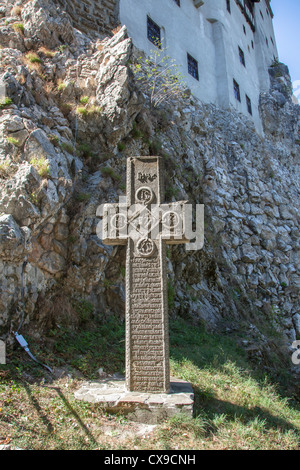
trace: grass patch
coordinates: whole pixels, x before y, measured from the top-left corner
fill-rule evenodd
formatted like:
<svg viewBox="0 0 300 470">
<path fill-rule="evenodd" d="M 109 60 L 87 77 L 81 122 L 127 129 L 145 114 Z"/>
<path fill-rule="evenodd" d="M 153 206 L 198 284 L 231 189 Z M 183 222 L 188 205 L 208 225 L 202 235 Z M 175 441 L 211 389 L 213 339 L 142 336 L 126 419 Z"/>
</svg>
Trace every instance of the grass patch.
<svg viewBox="0 0 300 470">
<path fill-rule="evenodd" d="M 6 161 L 0 163 L 0 178 L 4 179 L 8 177 L 11 173 L 11 165 L 9 161 L 8 160 L 4 160 Z"/>
<path fill-rule="evenodd" d="M 7 137 L 7 142 L 13 145 L 18 147 L 20 144 L 19 140 L 13 137 Z"/>
<path fill-rule="evenodd" d="M 10 12 L 12 16 L 21 16 L 22 8 L 21 6 L 16 6 L 12 8 L 11 12 Z"/>
<path fill-rule="evenodd" d="M 32 64 L 41 64 L 42 62 L 42 61 L 39 56 L 35 53 L 34 52 L 30 52 L 25 55 L 26 59 Z"/>
<path fill-rule="evenodd" d="M 7 97 L 1 102 L 0 103 L 0 110 L 3 109 L 4 109 L 9 106 L 13 104 L 13 103 L 12 99 L 11 99 Z"/>
<path fill-rule="evenodd" d="M 80 103 L 85 105 L 89 102 L 89 98 L 88 96 L 84 96 L 80 98 Z"/>
<path fill-rule="evenodd" d="M 58 91 L 62 91 L 67 87 L 67 83 L 65 82 L 62 82 L 58 83 L 57 87 Z"/>
<path fill-rule="evenodd" d="M 112 178 L 116 182 L 121 180 L 121 176 L 114 171 L 111 167 L 104 167 L 100 170 L 103 176 Z"/>
<path fill-rule="evenodd" d="M 39 158 L 32 158 L 30 162 L 30 163 L 37 171 L 42 178 L 46 178 L 50 177 L 50 172 L 49 161 L 43 156 Z"/>
<path fill-rule="evenodd" d="M 77 113 L 78 114 L 84 117 L 90 116 L 94 116 L 102 113 L 102 108 L 98 106 L 93 105 L 88 107 L 86 106 L 78 106 L 76 111 Z"/>
<path fill-rule="evenodd" d="M 21 23 L 14 23 L 12 26 L 13 30 L 17 33 L 21 35 L 23 35 L 25 30 L 24 25 Z"/>
<path fill-rule="evenodd" d="M 88 158 L 94 155 L 93 154 L 90 144 L 82 142 L 77 145 L 77 151 L 80 157 L 84 158 Z"/>
<path fill-rule="evenodd" d="M 66 142 L 62 142 L 61 145 L 62 150 L 64 150 L 68 152 L 69 154 L 73 155 L 73 145 L 70 143 Z"/>
<path fill-rule="evenodd" d="M 43 46 L 38 49 L 38 52 L 43 55 L 47 58 L 54 58 L 56 56 L 57 52 L 49 49 Z"/>
<path fill-rule="evenodd" d="M 76 193 L 75 195 L 75 199 L 79 202 L 88 202 L 90 200 L 91 196 L 90 194 L 85 193 L 81 192 L 83 193 Z"/>
<path fill-rule="evenodd" d="M 85 299 L 73 301 L 73 306 L 80 319 L 79 332 L 62 326 L 54 326 L 42 346 L 24 335 L 31 345 L 33 354 L 53 368 L 63 368 L 67 373 L 62 379 L 50 379 L 45 369 L 39 367 L 19 349 L 8 355 L 8 365 L 0 367 L 0 393 L 2 398 L 0 408 L 0 434 L 3 440 L 24 449 L 61 450 L 65 449 L 186 450 L 299 450 L 300 434 L 300 408 L 295 402 L 281 395 L 271 379 L 252 369 L 243 351 L 227 336 L 207 332 L 202 326 L 188 323 L 180 318 L 170 320 L 171 376 L 191 381 L 195 395 L 194 417 L 178 414 L 158 426 L 150 434 L 136 435 L 136 424 L 121 416 L 109 416 L 97 405 L 74 400 L 74 390 L 87 380 L 97 379 L 100 366 L 107 373 L 125 372 L 125 324 L 116 317 L 104 318 L 96 315 L 93 305 Z M 77 370 L 84 376 L 78 379 Z"/>
</svg>

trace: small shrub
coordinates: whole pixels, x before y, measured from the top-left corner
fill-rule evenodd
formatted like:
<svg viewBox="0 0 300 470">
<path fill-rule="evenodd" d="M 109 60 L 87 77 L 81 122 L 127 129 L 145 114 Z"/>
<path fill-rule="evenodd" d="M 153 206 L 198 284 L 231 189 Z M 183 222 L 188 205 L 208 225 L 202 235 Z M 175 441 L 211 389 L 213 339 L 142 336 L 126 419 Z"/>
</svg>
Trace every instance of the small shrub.
<svg viewBox="0 0 300 470">
<path fill-rule="evenodd" d="M 20 144 L 19 140 L 15 138 L 11 137 L 7 137 L 7 141 L 11 144 L 15 146 L 19 146 Z"/>
<path fill-rule="evenodd" d="M 125 148 L 125 144 L 120 142 L 119 144 L 118 142 L 118 149 L 119 151 L 123 151 Z"/>
<path fill-rule="evenodd" d="M 38 52 L 42 54 L 47 58 L 51 58 L 55 57 L 55 56 L 57 53 L 57 51 L 53 51 L 49 49 L 47 49 L 47 48 L 43 46 L 39 48 Z"/>
<path fill-rule="evenodd" d="M 0 110 L 6 108 L 8 106 L 12 105 L 13 103 L 12 99 L 6 97 L 0 104 Z"/>
<path fill-rule="evenodd" d="M 86 158 L 91 157 L 93 154 L 92 150 L 90 145 L 86 143 L 81 143 L 77 145 L 77 150 L 80 156 Z"/>
<path fill-rule="evenodd" d="M 137 127 L 137 123 L 135 122 L 133 122 L 133 127 L 131 133 L 133 138 L 137 138 L 136 139 L 144 137 L 144 135 Z"/>
<path fill-rule="evenodd" d="M 60 146 L 59 145 L 59 137 L 57 135 L 53 134 L 49 134 L 48 137 L 49 141 L 56 147 Z"/>
<path fill-rule="evenodd" d="M 150 94 L 150 108 L 158 107 L 162 102 L 170 103 L 174 100 L 187 97 L 186 85 L 184 82 L 183 78 L 179 72 L 179 68 L 173 59 L 165 55 L 165 51 L 159 42 L 156 43 L 157 48 L 151 52 L 150 56 L 146 58 L 140 57 L 136 64 L 131 65 L 132 70 L 143 91 Z"/>
<path fill-rule="evenodd" d="M 58 51 L 62 53 L 63 52 L 68 48 L 68 45 L 62 45 L 58 47 Z"/>
<path fill-rule="evenodd" d="M 40 176 L 44 178 L 48 178 L 50 176 L 50 172 L 49 163 L 47 159 L 46 160 L 43 156 L 39 158 L 32 158 L 30 162 L 30 163 L 38 172 Z"/>
<path fill-rule="evenodd" d="M 88 113 L 89 115 L 100 114 L 102 112 L 102 108 L 100 106 L 96 106 L 94 105 L 88 108 Z"/>
<path fill-rule="evenodd" d="M 75 196 L 76 200 L 80 202 L 86 202 L 90 200 L 91 196 L 90 194 L 84 193 L 77 193 Z"/>
<path fill-rule="evenodd" d="M 57 87 L 58 91 L 62 91 L 67 87 L 67 83 L 63 82 L 60 82 Z"/>
<path fill-rule="evenodd" d="M 83 104 L 87 104 L 89 102 L 89 98 L 88 96 L 84 96 L 80 98 L 80 103 Z"/>
<path fill-rule="evenodd" d="M 8 162 L 7 160 L 1 163 L 0 164 L 0 178 L 5 178 L 9 176 L 10 166 L 9 160 Z"/>
<path fill-rule="evenodd" d="M 77 107 L 77 114 L 79 114 L 83 116 L 87 116 L 88 115 L 88 111 L 86 107 Z"/>
<path fill-rule="evenodd" d="M 68 152 L 69 154 L 73 154 L 73 146 L 72 144 L 67 142 L 63 142 L 62 144 L 61 142 L 61 146 L 62 150 L 64 150 Z"/>
<path fill-rule="evenodd" d="M 24 29 L 25 31 L 24 25 L 21 23 L 16 23 L 12 25 L 13 30 L 17 33 L 21 35 L 25 34 L 24 33 Z"/>
<path fill-rule="evenodd" d="M 38 64 L 42 63 L 42 61 L 36 53 L 30 52 L 26 54 L 26 58 L 29 62 L 33 64 L 38 63 Z"/>
<path fill-rule="evenodd" d="M 113 169 L 110 167 L 104 167 L 100 169 L 103 176 L 107 176 L 112 178 L 115 181 L 119 181 L 121 180 L 121 176 L 119 174 L 115 173 Z"/>
<path fill-rule="evenodd" d="M 16 6 L 12 8 L 11 13 L 10 11 L 11 16 L 21 16 L 22 8 L 21 6 Z"/>
<path fill-rule="evenodd" d="M 92 116 L 96 114 L 100 114 L 102 110 L 102 108 L 98 106 L 93 105 L 89 107 L 85 106 L 85 107 L 78 106 L 80 107 L 77 107 L 77 114 L 79 114 L 85 117 L 88 116 Z"/>
</svg>

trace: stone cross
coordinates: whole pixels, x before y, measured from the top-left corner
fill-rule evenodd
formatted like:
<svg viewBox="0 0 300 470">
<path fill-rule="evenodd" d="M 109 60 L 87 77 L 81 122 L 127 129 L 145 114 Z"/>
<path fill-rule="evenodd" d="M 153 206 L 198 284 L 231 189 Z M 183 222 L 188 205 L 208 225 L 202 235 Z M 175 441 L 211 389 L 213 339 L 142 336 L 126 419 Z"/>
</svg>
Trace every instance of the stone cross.
<svg viewBox="0 0 300 470">
<path fill-rule="evenodd" d="M 128 391 L 141 392 L 170 393 L 169 350 L 168 325 L 168 294 L 166 268 L 166 243 L 175 244 L 188 242 L 184 235 L 184 210 L 186 201 L 168 204 L 163 203 L 164 193 L 164 185 L 162 171 L 162 157 L 150 156 L 148 157 L 131 157 L 127 159 L 127 197 L 118 204 L 105 204 L 103 211 L 103 242 L 112 245 L 127 245 L 126 264 L 126 386 Z"/>
</svg>

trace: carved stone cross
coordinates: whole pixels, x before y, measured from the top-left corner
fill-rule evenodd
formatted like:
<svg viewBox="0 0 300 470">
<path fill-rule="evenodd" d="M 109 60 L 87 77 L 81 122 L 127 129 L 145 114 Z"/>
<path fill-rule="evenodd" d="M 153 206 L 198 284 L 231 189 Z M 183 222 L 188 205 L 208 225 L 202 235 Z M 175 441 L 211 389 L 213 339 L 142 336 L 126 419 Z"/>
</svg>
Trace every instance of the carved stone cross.
<svg viewBox="0 0 300 470">
<path fill-rule="evenodd" d="M 168 296 L 166 268 L 166 243 L 171 244 L 185 243 L 189 241 L 185 238 L 184 213 L 186 201 L 168 204 L 163 203 L 164 189 L 162 170 L 162 158 L 154 156 L 147 157 L 130 157 L 127 161 L 127 197 L 118 204 L 105 204 L 103 211 L 103 242 L 112 245 L 127 245 L 126 264 L 126 387 L 128 391 L 141 392 L 170 392 L 169 351 L 168 312 Z"/>
</svg>

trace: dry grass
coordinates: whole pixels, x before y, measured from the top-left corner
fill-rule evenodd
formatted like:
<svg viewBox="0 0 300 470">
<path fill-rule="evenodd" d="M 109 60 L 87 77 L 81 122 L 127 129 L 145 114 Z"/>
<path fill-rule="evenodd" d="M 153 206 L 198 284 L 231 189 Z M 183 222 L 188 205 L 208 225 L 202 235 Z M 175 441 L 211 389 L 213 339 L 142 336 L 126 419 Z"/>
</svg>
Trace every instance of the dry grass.
<svg viewBox="0 0 300 470">
<path fill-rule="evenodd" d="M 57 51 L 54 51 L 47 48 L 43 46 L 38 49 L 38 53 L 45 56 L 47 58 L 54 58 L 57 53 Z"/>
<path fill-rule="evenodd" d="M 21 6 L 16 6 L 12 8 L 11 13 L 10 11 L 11 16 L 16 16 L 20 17 L 21 16 L 22 8 Z"/>
<path fill-rule="evenodd" d="M 195 395 L 194 417 L 177 415 L 152 429 L 130 421 L 123 416 L 110 416 L 98 405 L 74 400 L 74 392 L 85 381 L 97 378 L 97 370 L 101 365 L 107 373 L 121 371 L 124 366 L 124 325 L 115 320 L 89 324 L 93 309 L 91 303 L 82 300 L 73 304 L 80 326 L 79 331 L 65 329 L 62 325 L 62 318 L 53 317 L 60 325 L 50 331 L 47 344 L 39 345 L 25 335 L 34 354 L 45 363 L 51 366 L 61 378 L 54 378 L 44 369 L 39 367 L 19 350 L 9 353 L 9 364 L 0 368 L 0 441 L 25 449 L 60 450 L 66 449 L 177 450 L 299 450 L 300 432 L 300 409 L 296 402 L 282 397 L 275 386 L 265 379 L 257 379 L 251 369 L 245 369 L 237 363 L 247 365 L 240 350 L 229 341 L 217 335 L 211 335 L 194 326 L 189 326 L 180 321 L 171 322 L 171 375 L 191 381 Z"/>
<path fill-rule="evenodd" d="M 41 158 L 32 158 L 30 162 L 30 163 L 37 171 L 42 178 L 49 178 L 50 174 L 50 172 L 49 161 L 43 156 L 39 157 Z"/>
</svg>

